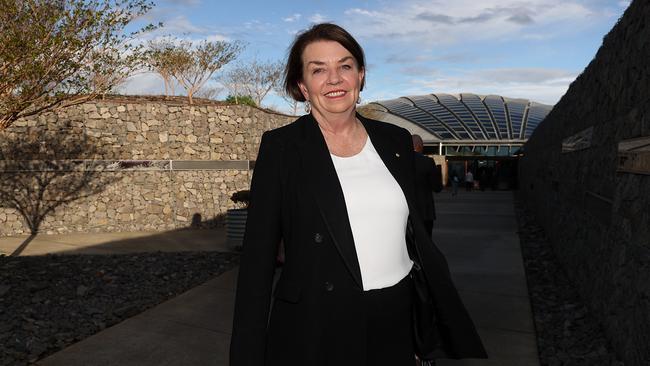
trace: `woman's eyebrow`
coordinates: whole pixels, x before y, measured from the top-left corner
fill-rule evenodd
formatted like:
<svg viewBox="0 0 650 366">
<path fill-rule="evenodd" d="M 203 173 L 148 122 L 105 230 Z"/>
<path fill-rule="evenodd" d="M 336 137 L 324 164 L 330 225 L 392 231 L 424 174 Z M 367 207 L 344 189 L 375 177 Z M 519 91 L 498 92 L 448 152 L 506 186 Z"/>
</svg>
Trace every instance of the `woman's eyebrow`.
<svg viewBox="0 0 650 366">
<path fill-rule="evenodd" d="M 314 61 L 309 61 L 307 62 L 307 66 L 312 65 L 310 64 L 319 65 L 324 65 L 327 63 L 323 61 L 313 60 Z M 342 63 L 347 61 L 349 60 L 353 60 L 355 59 L 351 56 L 346 56 L 337 61 L 339 62 L 337 63 Z"/>
</svg>

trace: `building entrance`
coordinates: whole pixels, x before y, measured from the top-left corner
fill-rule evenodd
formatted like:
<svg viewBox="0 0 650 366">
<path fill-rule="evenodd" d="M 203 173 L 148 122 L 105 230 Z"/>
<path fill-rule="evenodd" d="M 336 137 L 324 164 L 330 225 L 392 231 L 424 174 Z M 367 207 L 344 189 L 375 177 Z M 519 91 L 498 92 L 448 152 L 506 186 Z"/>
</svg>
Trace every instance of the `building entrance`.
<svg viewBox="0 0 650 366">
<path fill-rule="evenodd" d="M 447 167 L 446 170 L 445 184 L 450 186 L 452 177 L 455 175 L 459 178 L 461 185 L 465 184 L 465 180 L 467 173 L 471 171 L 474 182 L 473 188 L 483 190 L 509 190 L 518 188 L 518 159 L 514 157 L 486 158 L 477 157 L 475 158 L 446 156 L 445 158 Z"/>
</svg>

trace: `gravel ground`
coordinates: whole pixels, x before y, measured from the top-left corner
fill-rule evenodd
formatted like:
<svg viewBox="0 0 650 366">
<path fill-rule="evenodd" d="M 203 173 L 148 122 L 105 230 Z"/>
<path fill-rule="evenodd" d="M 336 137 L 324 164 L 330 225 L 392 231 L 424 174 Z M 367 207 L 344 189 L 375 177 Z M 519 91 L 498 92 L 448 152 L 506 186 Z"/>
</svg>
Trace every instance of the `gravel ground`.
<svg viewBox="0 0 650 366">
<path fill-rule="evenodd" d="M 591 314 L 554 254 L 553 249 L 542 228 L 536 224 L 531 214 L 518 205 L 519 233 L 534 317 L 541 366 L 571 366 L 578 365 L 601 366 L 624 366 L 623 362 L 617 360 L 616 356 L 596 318 Z"/>
<path fill-rule="evenodd" d="M 163 253 L 159 252 L 121 255 L 54 255 L 27 257 L 14 257 L 0 256 L 0 365 L 25 365 L 31 363 L 184 292 L 234 267 L 238 261 L 238 254 L 202 252 Z"/>
</svg>

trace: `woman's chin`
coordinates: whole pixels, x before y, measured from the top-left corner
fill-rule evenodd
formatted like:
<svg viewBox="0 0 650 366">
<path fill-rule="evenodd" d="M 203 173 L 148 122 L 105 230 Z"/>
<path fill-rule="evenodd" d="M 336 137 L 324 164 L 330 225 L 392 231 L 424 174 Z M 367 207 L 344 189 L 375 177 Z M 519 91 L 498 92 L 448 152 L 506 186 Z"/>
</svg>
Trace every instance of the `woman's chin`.
<svg viewBox="0 0 650 366">
<path fill-rule="evenodd" d="M 323 109 L 322 109 L 324 113 L 335 114 L 349 113 L 354 111 L 355 109 L 355 104 L 353 103 L 327 103 L 329 104 L 323 106 Z"/>
</svg>

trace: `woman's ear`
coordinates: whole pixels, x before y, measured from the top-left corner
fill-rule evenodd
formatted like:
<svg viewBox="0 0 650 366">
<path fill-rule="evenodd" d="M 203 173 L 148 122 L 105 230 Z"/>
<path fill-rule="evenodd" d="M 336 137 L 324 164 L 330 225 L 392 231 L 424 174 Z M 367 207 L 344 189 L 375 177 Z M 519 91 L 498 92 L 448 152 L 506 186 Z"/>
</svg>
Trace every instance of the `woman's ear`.
<svg viewBox="0 0 650 366">
<path fill-rule="evenodd" d="M 360 91 L 362 91 L 365 85 L 365 68 L 361 68 L 359 72 L 359 81 Z"/>
<path fill-rule="evenodd" d="M 309 100 L 308 94 L 309 96 L 308 90 L 305 84 L 301 81 L 299 81 L 298 84 L 300 90 L 302 94 L 306 101 L 310 101 Z"/>
</svg>

